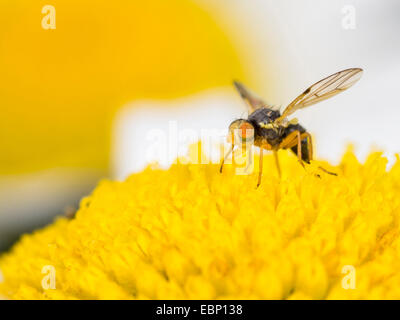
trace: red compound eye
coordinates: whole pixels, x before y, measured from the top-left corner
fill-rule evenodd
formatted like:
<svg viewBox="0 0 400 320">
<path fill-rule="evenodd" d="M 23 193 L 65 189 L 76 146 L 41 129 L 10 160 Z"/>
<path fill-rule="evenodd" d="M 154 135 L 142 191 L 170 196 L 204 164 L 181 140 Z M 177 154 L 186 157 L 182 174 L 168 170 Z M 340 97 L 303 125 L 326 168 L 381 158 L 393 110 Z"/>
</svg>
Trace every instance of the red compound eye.
<svg viewBox="0 0 400 320">
<path fill-rule="evenodd" d="M 246 138 L 247 133 L 249 133 L 249 134 L 251 133 L 246 131 L 248 130 L 252 130 L 254 128 L 248 123 L 245 122 L 241 124 L 239 128 L 240 130 L 241 137 Z"/>
</svg>

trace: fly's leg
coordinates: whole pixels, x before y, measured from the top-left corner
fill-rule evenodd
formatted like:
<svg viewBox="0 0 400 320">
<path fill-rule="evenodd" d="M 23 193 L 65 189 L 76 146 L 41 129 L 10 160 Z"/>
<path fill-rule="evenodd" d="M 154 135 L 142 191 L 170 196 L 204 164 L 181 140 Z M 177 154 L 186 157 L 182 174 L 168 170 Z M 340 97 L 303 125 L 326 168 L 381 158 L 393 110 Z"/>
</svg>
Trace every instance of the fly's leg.
<svg viewBox="0 0 400 320">
<path fill-rule="evenodd" d="M 291 148 L 297 145 L 297 153 L 298 159 L 302 166 L 305 167 L 304 162 L 301 157 L 301 141 L 306 138 L 307 142 L 308 154 L 310 162 L 312 159 L 313 161 L 313 152 L 312 139 L 311 135 L 307 132 L 301 133 L 297 130 L 291 133 L 283 140 L 279 146 L 279 148 L 281 148 L 286 149 Z M 337 176 L 337 173 L 331 172 L 320 166 L 318 168 L 328 174 Z"/>
<path fill-rule="evenodd" d="M 279 178 L 281 178 L 281 170 L 279 160 L 278 154 L 276 150 L 273 151 L 273 152 L 276 166 Z"/>
<path fill-rule="evenodd" d="M 261 183 L 262 174 L 263 166 L 263 148 L 260 148 L 259 166 L 259 169 L 258 180 L 256 188 L 258 188 Z"/>
<path fill-rule="evenodd" d="M 305 133 L 301 134 L 299 130 L 297 130 L 292 132 L 287 136 L 285 137 L 279 145 L 278 149 L 288 149 L 297 146 L 297 155 L 299 163 L 301 164 L 304 169 L 305 167 L 304 162 L 302 158 L 301 145 L 301 141 L 306 137 Z"/>
<path fill-rule="evenodd" d="M 331 175 L 338 176 L 338 174 L 334 172 L 329 171 L 321 166 L 317 167 L 324 172 Z"/>
<path fill-rule="evenodd" d="M 313 159 L 313 146 L 311 134 L 310 134 L 307 132 L 303 133 L 306 135 L 307 139 L 307 147 L 308 151 L 309 161 L 312 161 Z"/>
<path fill-rule="evenodd" d="M 228 158 L 229 156 L 232 152 L 234 148 L 234 144 L 232 144 L 231 147 L 226 154 L 223 159 L 220 166 L 220 173 L 222 173 L 223 169 L 224 163 Z"/>
<path fill-rule="evenodd" d="M 308 148 L 309 154 L 309 159 L 310 161 L 313 160 L 313 150 L 312 139 L 311 135 L 307 132 L 305 133 L 304 133 L 307 137 Z M 324 172 L 331 175 L 337 176 L 339 174 L 329 171 L 321 166 L 317 167 Z"/>
</svg>

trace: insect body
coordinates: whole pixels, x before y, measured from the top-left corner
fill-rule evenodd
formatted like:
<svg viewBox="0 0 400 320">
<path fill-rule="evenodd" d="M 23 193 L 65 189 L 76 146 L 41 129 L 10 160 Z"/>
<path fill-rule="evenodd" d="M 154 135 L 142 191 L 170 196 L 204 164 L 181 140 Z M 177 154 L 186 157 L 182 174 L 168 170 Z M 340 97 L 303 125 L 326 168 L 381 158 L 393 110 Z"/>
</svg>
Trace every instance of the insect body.
<svg viewBox="0 0 400 320">
<path fill-rule="evenodd" d="M 336 73 L 316 83 L 307 89 L 289 104 L 282 113 L 266 103 L 248 90 L 245 86 L 238 82 L 233 82 L 236 88 L 249 107 L 250 113 L 247 119 L 238 119 L 230 123 L 228 141 L 232 142 L 232 147 L 223 160 L 221 166 L 220 171 L 222 172 L 224 162 L 233 150 L 236 141 L 243 145 L 252 142 L 260 148 L 260 167 L 257 187 L 261 183 L 263 150 L 273 150 L 279 175 L 280 175 L 280 168 L 277 153 L 278 149 L 290 149 L 296 154 L 301 165 L 304 167 L 304 163 L 309 163 L 313 159 L 312 138 L 305 128 L 300 125 L 296 119 L 288 120 L 287 117 L 296 111 L 331 97 L 347 89 L 360 79 L 363 70 L 359 68 L 351 68 Z M 334 174 L 322 168 L 327 173 Z"/>
</svg>

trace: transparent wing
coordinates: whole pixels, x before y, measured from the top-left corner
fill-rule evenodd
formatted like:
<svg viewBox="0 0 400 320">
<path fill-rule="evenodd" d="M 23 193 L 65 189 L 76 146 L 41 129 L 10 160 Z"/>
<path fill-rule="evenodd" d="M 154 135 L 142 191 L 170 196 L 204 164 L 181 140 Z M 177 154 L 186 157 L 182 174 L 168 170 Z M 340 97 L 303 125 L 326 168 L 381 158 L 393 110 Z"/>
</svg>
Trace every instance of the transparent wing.
<svg viewBox="0 0 400 320">
<path fill-rule="evenodd" d="M 273 107 L 264 101 L 255 94 L 248 89 L 241 83 L 237 81 L 232 82 L 240 95 L 247 103 L 250 109 L 250 112 L 254 112 L 255 110 L 263 107 L 267 107 L 273 109 Z"/>
<path fill-rule="evenodd" d="M 279 119 L 283 119 L 296 111 L 296 110 L 304 108 L 331 97 L 349 88 L 362 77 L 363 70 L 359 68 L 351 68 L 336 73 L 321 80 L 313 85 L 307 89 L 300 95 L 289 104 L 284 111 Z"/>
</svg>

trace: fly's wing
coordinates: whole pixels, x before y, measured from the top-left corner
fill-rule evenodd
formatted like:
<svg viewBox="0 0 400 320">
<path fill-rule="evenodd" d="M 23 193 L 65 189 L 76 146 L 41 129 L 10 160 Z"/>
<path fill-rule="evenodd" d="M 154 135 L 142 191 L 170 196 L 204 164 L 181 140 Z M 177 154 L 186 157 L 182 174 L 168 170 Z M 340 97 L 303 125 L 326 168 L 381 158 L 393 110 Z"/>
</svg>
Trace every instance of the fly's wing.
<svg viewBox="0 0 400 320">
<path fill-rule="evenodd" d="M 267 107 L 271 109 L 273 109 L 274 108 L 260 98 L 255 94 L 248 89 L 241 83 L 237 81 L 233 81 L 234 85 L 240 95 L 247 103 L 248 104 L 250 113 L 254 112 L 255 110 L 263 107 Z"/>
<path fill-rule="evenodd" d="M 326 78 L 325 78 L 314 84 L 306 90 L 289 104 L 284 111 L 279 119 L 281 120 L 295 112 L 296 110 L 304 108 L 331 97 L 349 88 L 362 77 L 363 70 L 359 68 L 351 68 L 336 73 Z"/>
</svg>

